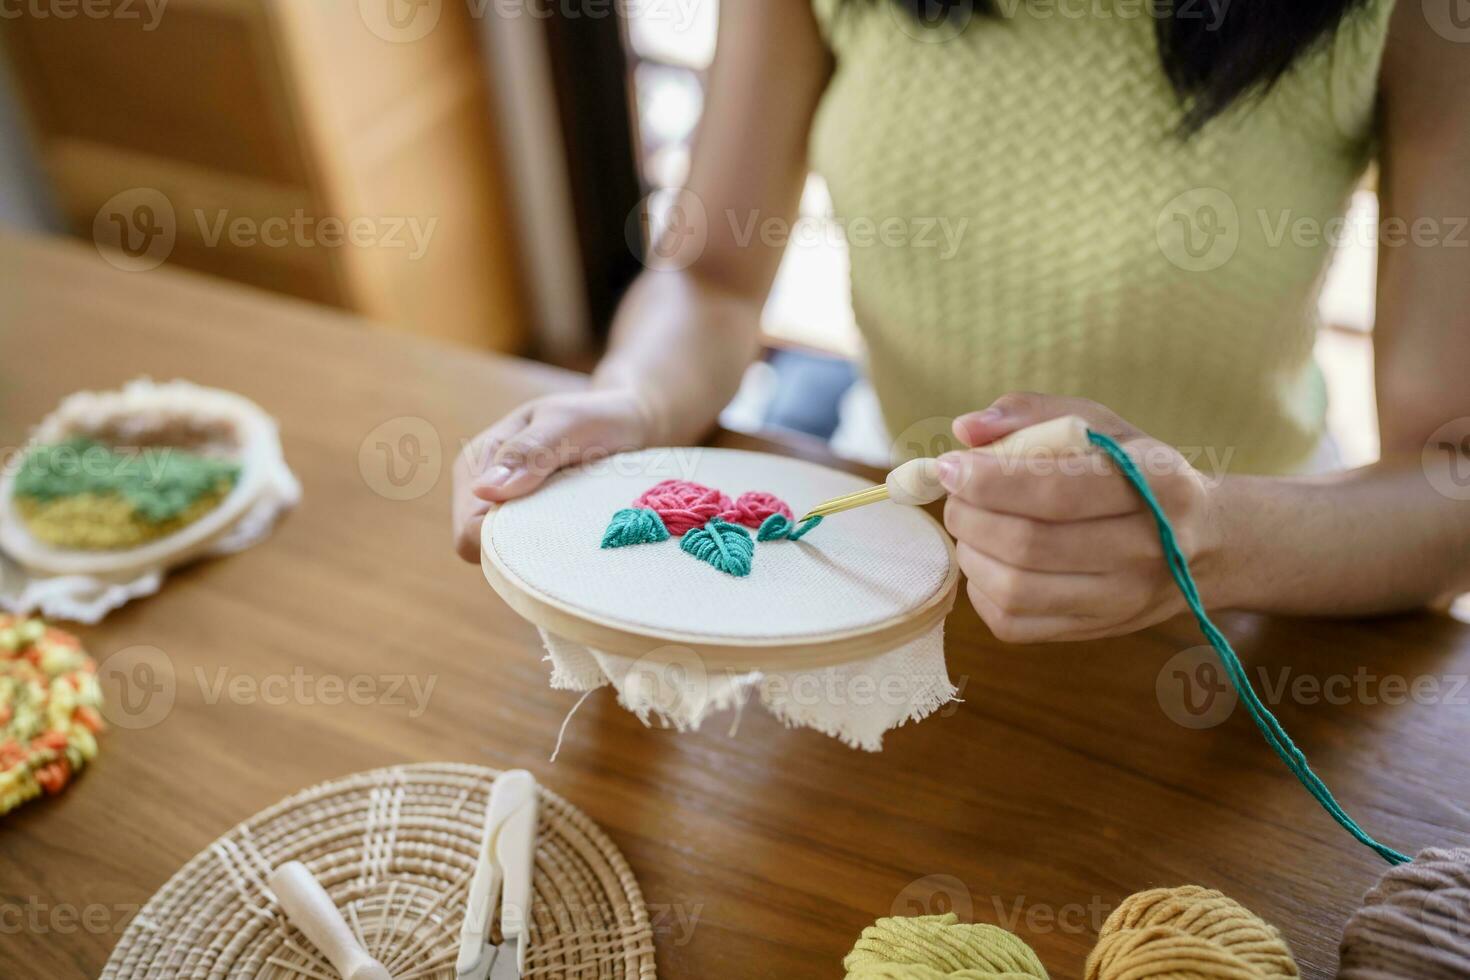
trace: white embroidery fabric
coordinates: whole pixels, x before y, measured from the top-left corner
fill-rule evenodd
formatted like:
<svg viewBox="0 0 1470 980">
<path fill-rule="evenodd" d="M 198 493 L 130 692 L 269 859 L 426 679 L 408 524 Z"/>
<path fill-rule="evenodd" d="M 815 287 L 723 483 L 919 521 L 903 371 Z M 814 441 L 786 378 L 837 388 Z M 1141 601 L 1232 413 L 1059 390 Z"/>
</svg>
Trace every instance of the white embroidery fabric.
<svg viewBox="0 0 1470 980">
<path fill-rule="evenodd" d="M 836 738 L 851 747 L 873 752 L 881 751 L 884 734 L 908 722 L 918 722 L 957 697 L 957 690 L 949 679 L 943 651 L 943 620 L 920 637 L 886 654 L 863 661 L 814 670 L 781 673 L 733 672 L 711 676 L 702 671 L 695 658 L 663 661 L 635 660 L 606 653 L 540 630 L 551 668 L 552 688 L 585 692 L 609 685 L 616 690 L 619 703 L 649 726 L 655 722 L 680 731 L 698 730 L 712 714 L 740 709 L 757 694 L 762 705 L 789 727 L 810 728 Z"/>
</svg>

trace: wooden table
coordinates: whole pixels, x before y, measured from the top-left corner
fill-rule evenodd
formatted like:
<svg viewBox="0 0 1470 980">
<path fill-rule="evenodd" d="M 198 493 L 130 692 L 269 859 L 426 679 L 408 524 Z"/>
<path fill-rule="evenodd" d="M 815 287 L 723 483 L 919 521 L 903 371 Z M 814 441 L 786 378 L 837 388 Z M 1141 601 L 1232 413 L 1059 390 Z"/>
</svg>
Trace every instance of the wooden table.
<svg viewBox="0 0 1470 980">
<path fill-rule="evenodd" d="M 832 977 L 861 928 L 880 915 L 956 905 L 974 919 L 1014 926 L 1058 978 L 1077 977 L 1105 912 L 1133 890 L 1193 881 L 1224 890 L 1284 929 L 1309 977 L 1331 976 L 1341 924 L 1383 868 L 1328 819 L 1268 750 L 1241 709 L 1217 726 L 1194 730 L 1170 720 L 1182 690 L 1170 659 L 1203 641 L 1184 620 L 1120 641 L 1014 648 L 994 641 L 964 601 L 948 621 L 949 663 L 965 700 L 938 717 L 889 735 L 883 754 L 863 755 L 811 731 L 788 731 L 760 711 L 747 711 L 736 738 L 722 721 L 693 736 L 646 730 L 605 693 L 591 698 L 574 719 L 558 763 L 546 761 L 573 694 L 551 691 L 534 629 L 516 618 L 449 548 L 448 464 L 460 441 L 526 397 L 579 384 L 570 373 L 421 343 L 320 308 L 169 270 L 120 273 L 83 245 L 0 239 L 0 445 L 20 446 L 28 427 L 72 389 L 110 387 L 138 375 L 183 377 L 244 392 L 280 418 L 287 457 L 304 483 L 305 501 L 263 546 L 174 575 L 161 595 L 128 606 L 81 635 L 98 659 L 137 644 L 164 650 L 176 674 L 173 709 L 152 728 L 108 730 L 99 760 L 59 798 L 28 805 L 0 822 L 0 976 L 60 978 L 97 975 L 128 918 L 185 860 L 238 821 L 302 787 L 363 768 L 441 759 L 529 769 L 600 823 L 628 856 L 656 916 L 660 973 L 667 978 Z M 1271 681 L 1366 676 L 1345 698 L 1282 697 L 1276 711 L 1346 806 L 1372 832 L 1401 849 L 1470 844 L 1469 689 L 1450 690 L 1470 669 L 1470 628 L 1447 616 L 1417 615 L 1355 623 L 1224 617 L 1254 675 Z M 385 420 L 424 418 L 440 440 L 438 484 L 414 500 L 388 499 L 370 435 Z M 435 686 L 421 715 L 409 703 L 333 704 L 322 679 L 405 676 Z M 1440 704 L 1399 703 L 1391 677 L 1442 678 Z M 300 675 L 306 696 L 269 692 Z"/>
</svg>

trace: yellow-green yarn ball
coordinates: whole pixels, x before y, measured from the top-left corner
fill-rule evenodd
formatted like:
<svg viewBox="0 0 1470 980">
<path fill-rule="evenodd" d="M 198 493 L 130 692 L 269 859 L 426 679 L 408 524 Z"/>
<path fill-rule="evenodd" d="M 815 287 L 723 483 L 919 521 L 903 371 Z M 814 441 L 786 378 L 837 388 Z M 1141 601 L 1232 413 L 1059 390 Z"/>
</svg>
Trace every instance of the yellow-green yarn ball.
<svg viewBox="0 0 1470 980">
<path fill-rule="evenodd" d="M 1153 889 L 1130 896 L 1105 920 L 1097 943 L 1086 962 L 1086 980 L 1271 980 L 1299 977 L 1298 968 L 1285 941 L 1278 930 L 1235 901 L 1217 891 L 1190 885 L 1166 889 Z"/>
<path fill-rule="evenodd" d="M 843 963 L 847 980 L 1048 980 L 1048 975 L 1032 949 L 1021 939 L 1001 928 L 985 924 L 961 924 L 954 913 L 936 916 L 884 918 L 866 929 Z"/>
</svg>

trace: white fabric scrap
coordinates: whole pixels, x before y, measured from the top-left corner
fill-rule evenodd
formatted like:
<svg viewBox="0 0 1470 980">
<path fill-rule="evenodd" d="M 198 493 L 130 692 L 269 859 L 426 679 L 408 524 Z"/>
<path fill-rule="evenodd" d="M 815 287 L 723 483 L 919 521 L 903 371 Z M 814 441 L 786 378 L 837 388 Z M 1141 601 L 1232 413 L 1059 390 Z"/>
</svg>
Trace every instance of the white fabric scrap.
<svg viewBox="0 0 1470 980">
<path fill-rule="evenodd" d="M 619 703 L 650 726 L 653 718 L 681 732 L 697 730 L 711 714 L 742 707 L 755 693 L 766 708 L 788 727 L 809 727 L 864 751 L 881 752 L 883 734 L 906 723 L 919 721 L 954 699 L 958 692 L 948 676 L 943 647 L 943 621 L 921 636 L 879 657 L 832 667 L 793 672 L 706 673 L 691 650 L 689 662 L 663 661 L 648 663 L 602 652 L 543 630 L 541 634 L 551 668 L 551 686 L 556 689 L 585 692 L 609 685 L 616 690 Z"/>
</svg>

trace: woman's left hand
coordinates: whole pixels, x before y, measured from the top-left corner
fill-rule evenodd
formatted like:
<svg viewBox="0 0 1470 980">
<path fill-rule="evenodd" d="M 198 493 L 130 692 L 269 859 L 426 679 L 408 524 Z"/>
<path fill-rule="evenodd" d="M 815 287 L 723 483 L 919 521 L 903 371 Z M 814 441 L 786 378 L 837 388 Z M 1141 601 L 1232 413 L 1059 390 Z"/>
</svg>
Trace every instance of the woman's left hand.
<svg viewBox="0 0 1470 980">
<path fill-rule="evenodd" d="M 967 596 L 999 640 L 1015 643 L 1074 640 L 1120 635 L 1140 630 L 1182 612 L 1186 608 L 1165 564 L 1156 524 L 1138 494 L 1103 454 L 1096 451 L 1027 458 L 985 451 L 958 451 L 941 456 L 941 479 L 950 494 L 944 511 L 945 525 L 956 540 L 959 563 L 968 578 Z M 1114 437 L 1139 466 L 1174 527 L 1179 544 L 1198 578 L 1207 580 L 1218 546 L 1213 532 L 1216 495 L 1209 481 L 1173 447 L 1145 435 L 1104 407 L 1085 400 L 1032 394 L 1009 394 L 986 410 L 955 419 L 954 433 L 966 446 L 982 447 L 1016 431 L 1062 415 L 1082 416 L 1091 428 Z"/>
</svg>

